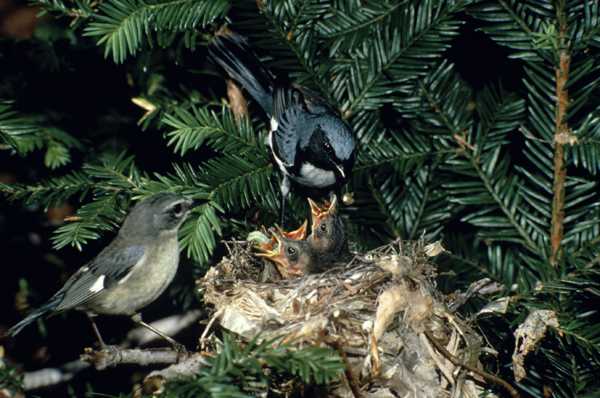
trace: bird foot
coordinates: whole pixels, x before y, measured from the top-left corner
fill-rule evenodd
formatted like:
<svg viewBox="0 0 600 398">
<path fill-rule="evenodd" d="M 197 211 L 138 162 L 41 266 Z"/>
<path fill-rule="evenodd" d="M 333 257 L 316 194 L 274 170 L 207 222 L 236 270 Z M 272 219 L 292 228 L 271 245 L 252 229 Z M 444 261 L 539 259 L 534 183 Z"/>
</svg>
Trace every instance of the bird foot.
<svg viewBox="0 0 600 398">
<path fill-rule="evenodd" d="M 114 361 L 114 358 L 118 355 L 121 350 L 118 346 L 112 345 L 103 345 L 97 350 L 90 347 L 86 347 L 83 354 L 80 357 L 81 360 L 90 364 L 94 366 L 97 370 L 101 370 L 111 366 Z"/>
</svg>

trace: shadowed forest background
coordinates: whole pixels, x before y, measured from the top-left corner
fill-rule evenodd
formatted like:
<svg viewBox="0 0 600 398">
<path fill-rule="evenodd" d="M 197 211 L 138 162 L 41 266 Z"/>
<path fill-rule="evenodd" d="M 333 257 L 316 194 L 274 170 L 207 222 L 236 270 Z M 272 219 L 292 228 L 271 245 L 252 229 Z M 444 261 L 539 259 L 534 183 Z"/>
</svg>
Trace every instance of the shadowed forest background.
<svg viewBox="0 0 600 398">
<path fill-rule="evenodd" d="M 250 231 L 277 221 L 278 173 L 272 171 L 263 138 L 267 127 L 257 105 L 249 101 L 250 120 L 238 126 L 228 109 L 225 79 L 207 57 L 206 45 L 223 23 L 244 35 L 271 69 L 322 92 L 352 125 L 360 140 L 359 155 L 347 192 L 353 193 L 354 203 L 344 209 L 353 250 L 367 250 L 397 239 L 439 241 L 451 252 L 438 260 L 440 289 L 448 294 L 486 276 L 504 287 L 494 295 L 472 297 L 461 310 L 498 354 L 479 358 L 487 371 L 505 378 L 527 397 L 592 397 L 599 392 L 600 350 L 598 247 L 600 240 L 599 140 L 600 12 L 596 1 L 496 0 L 282 1 L 264 2 L 129 0 L 80 1 L 40 0 L 34 2 L 0 0 L 0 245 L 0 334 L 53 294 L 76 269 L 95 256 L 112 237 L 132 201 L 164 189 L 207 199 L 205 206 L 193 213 L 181 232 L 183 254 L 178 276 L 166 293 L 143 313 L 148 321 L 204 306 L 194 290 L 194 281 L 223 255 L 222 238 L 244 239 Z M 95 340 L 88 321 L 83 314 L 67 313 L 33 325 L 13 340 L 0 340 L 7 368 L 0 368 L 0 384 L 14 381 L 12 368 L 24 371 L 59 365 L 76 359 Z M 99 372 L 87 370 L 70 382 L 32 393 L 39 397 L 82 396 L 92 392 L 125 397 L 148 369 L 124 366 Z M 561 327 L 551 328 L 537 349 L 526 358 L 527 377 L 516 383 L 511 365 L 515 329 L 536 308 L 555 311 Z M 127 318 L 101 317 L 98 325 L 111 343 L 122 341 L 133 325 Z M 488 302 L 510 296 L 510 303 L 503 314 L 476 315 Z M 176 337 L 192 348 L 204 326 L 199 323 Z M 299 194 L 292 203 L 295 223 L 304 218 L 308 208 Z M 566 90 L 556 88 L 566 70 Z"/>
</svg>

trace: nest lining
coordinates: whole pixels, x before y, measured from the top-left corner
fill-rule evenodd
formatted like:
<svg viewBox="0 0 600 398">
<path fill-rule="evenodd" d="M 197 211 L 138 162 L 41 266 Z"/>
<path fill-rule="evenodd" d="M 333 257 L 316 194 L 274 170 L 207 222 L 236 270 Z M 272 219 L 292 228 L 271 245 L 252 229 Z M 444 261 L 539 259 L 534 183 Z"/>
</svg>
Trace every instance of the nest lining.
<svg viewBox="0 0 600 398">
<path fill-rule="evenodd" d="M 435 289 L 436 270 L 430 259 L 441 251 L 439 244 L 426 245 L 423 241 L 414 242 L 398 241 L 364 254 L 355 254 L 348 263 L 339 265 L 319 274 L 313 274 L 294 279 L 277 279 L 265 263 L 253 256 L 250 244 L 238 241 L 226 243 L 230 254 L 209 271 L 198 283 L 205 302 L 214 305 L 216 319 L 222 327 L 249 341 L 260 333 L 261 338 L 283 337 L 283 341 L 294 344 L 325 344 L 332 341 L 337 341 L 347 356 L 352 373 L 358 377 L 365 397 L 476 397 L 484 391 L 478 378 L 462 367 L 454 365 L 432 345 L 427 336 L 433 336 L 452 355 L 463 363 L 477 367 L 482 338 L 464 320 L 448 309 L 448 298 Z M 342 383 L 331 393 L 336 396 L 354 396 L 347 383 Z"/>
</svg>

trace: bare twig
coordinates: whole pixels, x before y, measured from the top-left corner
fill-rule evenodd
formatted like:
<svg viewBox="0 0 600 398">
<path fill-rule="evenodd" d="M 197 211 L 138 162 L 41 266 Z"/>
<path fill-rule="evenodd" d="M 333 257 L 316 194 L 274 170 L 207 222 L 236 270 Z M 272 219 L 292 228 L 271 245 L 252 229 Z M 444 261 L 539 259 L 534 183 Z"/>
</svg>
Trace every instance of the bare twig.
<svg viewBox="0 0 600 398">
<path fill-rule="evenodd" d="M 40 369 L 34 371 L 26 372 L 23 377 L 23 385 L 25 391 L 29 391 L 61 384 L 70 381 L 79 373 L 91 367 L 94 363 L 80 359 L 66 363 L 60 366 Z M 170 335 L 174 335 L 188 327 L 196 321 L 200 317 L 202 312 L 198 310 L 194 310 L 181 314 L 175 315 L 152 322 L 151 325 L 165 332 Z M 159 338 L 157 335 L 142 327 L 138 327 L 129 332 L 125 341 L 118 346 L 121 351 L 133 345 L 142 345 L 147 344 Z"/>
<path fill-rule="evenodd" d="M 447 359 L 456 366 L 461 367 L 480 376 L 487 381 L 504 387 L 513 398 L 518 398 L 521 396 L 516 389 L 504 380 L 496 376 L 472 366 L 463 363 L 453 355 L 441 344 L 437 340 L 430 331 L 424 331 L 424 333 L 428 339 L 437 350 Z"/>
<path fill-rule="evenodd" d="M 567 171 L 564 156 L 564 145 L 569 143 L 569 137 L 572 135 L 567 124 L 567 110 L 569 102 L 569 98 L 567 88 L 570 66 L 570 56 L 566 42 L 568 34 L 566 23 L 566 19 L 560 10 L 558 17 L 560 26 L 559 33 L 561 50 L 559 52 L 559 64 L 556 70 L 556 101 L 555 124 L 554 147 L 554 174 L 551 229 L 551 252 L 550 263 L 556 267 L 558 263 L 560 248 L 564 232 L 564 226 L 565 184 Z"/>
<path fill-rule="evenodd" d="M 80 358 L 84 361 L 90 363 L 98 370 L 102 370 L 120 364 L 135 364 L 143 366 L 147 366 L 153 364 L 171 364 L 176 363 L 181 359 L 187 355 L 168 349 L 159 349 L 155 350 L 145 349 L 124 349 L 114 346 L 106 346 L 104 349 L 97 351 L 87 348 Z"/>
<path fill-rule="evenodd" d="M 60 367 L 46 368 L 25 373 L 23 379 L 23 390 L 28 391 L 45 387 L 59 384 L 70 381 L 74 377 L 80 372 L 90 367 L 90 364 L 81 360 L 77 360 L 61 365 Z"/>
</svg>

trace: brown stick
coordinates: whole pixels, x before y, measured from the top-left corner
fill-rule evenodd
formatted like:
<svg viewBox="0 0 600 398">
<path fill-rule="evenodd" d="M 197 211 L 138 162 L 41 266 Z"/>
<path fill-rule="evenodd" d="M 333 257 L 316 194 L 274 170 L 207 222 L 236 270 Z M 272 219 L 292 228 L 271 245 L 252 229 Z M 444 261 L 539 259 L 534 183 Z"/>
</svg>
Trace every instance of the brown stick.
<svg viewBox="0 0 600 398">
<path fill-rule="evenodd" d="M 446 349 L 442 344 L 437 341 L 430 331 L 425 331 L 424 333 L 429 340 L 438 351 L 453 364 L 467 370 L 480 376 L 487 381 L 501 386 L 505 388 L 513 398 L 520 398 L 518 391 L 507 382 L 504 380 L 496 376 L 472 366 L 463 363 L 448 351 Z"/>
<path fill-rule="evenodd" d="M 567 30 L 565 19 L 559 16 L 560 24 L 560 30 L 559 34 L 562 48 L 560 52 L 559 66 L 556 70 L 556 98 L 554 148 L 554 173 L 552 210 L 551 233 L 551 253 L 550 262 L 553 266 L 557 266 L 559 258 L 561 242 L 563 238 L 564 230 L 564 220 L 565 184 L 567 172 L 564 156 L 564 144 L 569 142 L 570 133 L 566 118 L 569 101 L 568 92 L 566 87 L 568 82 L 570 63 L 570 55 L 565 47 L 565 41 Z"/>
</svg>

